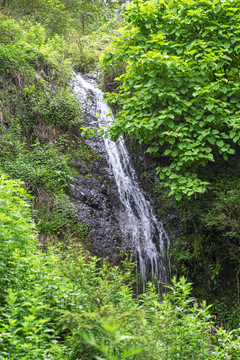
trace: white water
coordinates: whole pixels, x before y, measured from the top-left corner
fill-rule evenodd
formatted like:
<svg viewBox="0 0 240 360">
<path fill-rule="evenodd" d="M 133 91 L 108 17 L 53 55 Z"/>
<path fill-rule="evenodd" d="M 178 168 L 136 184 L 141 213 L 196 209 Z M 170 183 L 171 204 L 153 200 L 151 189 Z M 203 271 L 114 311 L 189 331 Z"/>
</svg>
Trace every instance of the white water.
<svg viewBox="0 0 240 360">
<path fill-rule="evenodd" d="M 122 246 L 123 250 L 129 251 L 138 259 L 142 285 L 144 293 L 147 281 L 151 278 L 155 279 L 159 284 L 168 282 L 168 276 L 167 272 L 168 266 L 168 253 L 170 241 L 162 224 L 156 217 L 150 203 L 145 197 L 139 186 L 136 174 L 131 164 L 130 157 L 125 144 L 124 140 L 121 136 L 116 143 L 111 141 L 109 138 L 104 139 L 109 164 L 112 170 L 119 194 L 119 199 L 122 205 L 122 209 L 119 216 L 119 222 L 123 236 L 123 242 Z M 99 124 L 106 126 L 115 120 L 110 109 L 105 101 L 103 92 L 97 87 L 93 81 L 84 79 L 81 75 L 75 75 L 72 82 L 74 92 L 82 103 L 88 98 L 89 90 L 94 97 L 97 112 L 99 115 Z"/>
</svg>

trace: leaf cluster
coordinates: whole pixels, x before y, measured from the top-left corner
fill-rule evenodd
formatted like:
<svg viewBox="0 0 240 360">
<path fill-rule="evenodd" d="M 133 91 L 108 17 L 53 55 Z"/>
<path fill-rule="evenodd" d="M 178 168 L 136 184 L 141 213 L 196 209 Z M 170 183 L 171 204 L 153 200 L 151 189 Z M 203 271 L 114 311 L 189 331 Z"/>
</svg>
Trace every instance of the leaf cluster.
<svg viewBox="0 0 240 360">
<path fill-rule="evenodd" d="M 206 359 L 227 358 L 234 360 L 240 356 L 240 347 L 238 333 L 228 333 L 220 329 L 214 328 L 205 303 L 200 304 L 190 296 L 191 286 L 183 277 L 177 282 L 175 278 L 161 303 L 153 285 L 149 284 L 146 293 L 134 299 L 131 284 L 134 280 L 132 276 L 133 264 L 126 258 L 120 266 L 113 267 L 105 260 L 100 263 L 100 259 L 91 256 L 79 244 L 72 242 L 64 252 L 59 248 L 48 248 L 44 254 L 36 248 L 36 237 L 25 190 L 16 182 L 1 176 L 0 181 L 0 199 L 1 213 L 0 231 L 1 235 L 0 266 L 1 299 L 0 322 L 0 355 L 4 360 L 11 359 L 39 360 L 45 358 L 53 360 L 72 359 L 131 359 L 142 360 L 187 358 L 194 359 Z"/>
<path fill-rule="evenodd" d="M 211 167 L 211 163 L 217 162 L 222 158 L 226 161 L 239 152 L 240 137 L 239 79 L 239 41 L 240 29 L 239 25 L 240 9 L 238 1 L 183 1 L 169 2 L 148 0 L 150 1 L 134 1 L 126 8 L 125 17 L 128 26 L 121 31 L 122 35 L 116 39 L 105 55 L 105 63 L 127 61 L 126 72 L 117 79 L 121 82 L 117 93 L 109 94 L 109 100 L 117 103 L 120 109 L 117 114 L 117 118 L 108 131 L 113 139 L 121 133 L 131 134 L 142 143 L 147 144 L 147 151 L 160 160 L 157 169 L 164 187 L 170 188 L 170 194 L 180 200 L 183 195 L 190 197 L 197 193 L 205 193 L 210 179 L 201 175 L 203 167 Z"/>
</svg>

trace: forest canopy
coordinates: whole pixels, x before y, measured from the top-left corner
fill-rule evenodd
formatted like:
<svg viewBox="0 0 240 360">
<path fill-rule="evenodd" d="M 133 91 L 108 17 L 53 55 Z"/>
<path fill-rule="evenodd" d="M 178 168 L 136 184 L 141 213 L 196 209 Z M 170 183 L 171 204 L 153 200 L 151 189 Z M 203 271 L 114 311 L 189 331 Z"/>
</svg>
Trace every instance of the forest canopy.
<svg viewBox="0 0 240 360">
<path fill-rule="evenodd" d="M 208 175 L 208 169 L 215 163 L 227 162 L 239 153 L 240 137 L 239 69 L 240 45 L 240 1 L 201 0 L 203 1 L 183 0 L 166 2 L 162 0 L 151 0 L 147 1 L 137 0 L 126 7 L 125 13 L 126 27 L 121 30 L 121 36 L 117 37 L 105 55 L 104 62 L 108 68 L 118 67 L 122 63 L 126 64 L 126 71 L 117 79 L 120 83 L 117 92 L 108 94 L 108 100 L 118 105 L 117 118 L 109 130 L 110 135 L 114 140 L 122 133 L 129 134 L 147 146 L 147 152 L 159 159 L 159 165 L 156 170 L 162 181 L 162 186 L 169 188 L 170 192 L 179 201 L 183 195 L 190 197 L 194 194 L 205 192 L 211 180 Z"/>
</svg>

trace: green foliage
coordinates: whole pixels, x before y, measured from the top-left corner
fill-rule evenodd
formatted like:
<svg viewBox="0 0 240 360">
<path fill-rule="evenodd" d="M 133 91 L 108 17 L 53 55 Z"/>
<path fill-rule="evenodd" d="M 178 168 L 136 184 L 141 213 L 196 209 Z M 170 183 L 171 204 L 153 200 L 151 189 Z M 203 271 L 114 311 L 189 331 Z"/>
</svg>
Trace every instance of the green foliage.
<svg viewBox="0 0 240 360">
<path fill-rule="evenodd" d="M 148 144 L 147 151 L 160 159 L 157 168 L 163 186 L 168 187 L 178 201 L 184 195 L 190 197 L 194 194 L 205 192 L 210 179 L 201 175 L 204 167 L 210 168 L 212 162 L 219 162 L 222 157 L 226 161 L 239 151 L 240 113 L 238 101 L 239 85 L 239 19 L 240 7 L 238 1 L 185 1 L 169 2 L 148 0 L 150 1 L 134 1 L 126 7 L 125 18 L 129 25 L 125 28 L 105 55 L 105 63 L 118 63 L 127 62 L 126 72 L 118 79 L 121 83 L 117 93 L 109 94 L 109 100 L 118 104 L 120 108 L 115 122 L 109 129 L 110 136 L 114 139 L 121 133 L 132 134 L 142 143 Z"/>
<path fill-rule="evenodd" d="M 16 272 L 18 264 L 14 261 L 19 252 L 23 258 L 29 250 L 30 252 L 35 240 L 34 227 L 31 218 L 29 204 L 24 200 L 29 197 L 24 189 L 19 187 L 19 184 L 11 180 L 8 180 L 5 175 L 1 175 L 0 180 L 0 215 L 1 219 L 0 224 L 0 237 L 1 241 L 0 262 L 0 284 L 2 291 L 1 290 L 0 304 L 3 301 L 2 297 L 7 288 L 11 286 L 16 286 L 18 280 L 15 272 Z"/>
<path fill-rule="evenodd" d="M 70 59 L 76 72 L 79 71 L 84 73 L 88 73 L 96 68 L 99 62 L 99 57 L 104 51 L 111 41 L 113 36 L 118 33 L 119 24 L 119 20 L 111 19 L 96 30 L 86 35 L 79 34 L 78 30 L 73 30 L 71 33 L 71 37 L 67 47 L 67 55 Z"/>
<path fill-rule="evenodd" d="M 52 335 L 53 330 L 49 324 L 50 318 L 47 317 L 47 304 L 43 304 L 43 296 L 41 296 L 40 291 L 44 291 L 42 286 L 36 286 L 35 289 L 27 289 L 25 294 L 20 291 L 14 291 L 11 289 L 8 290 L 8 294 L 6 298 L 7 302 L 5 310 L 8 312 L 4 314 L 0 326 L 2 332 L 1 339 L 2 343 L 0 347 L 2 359 L 7 360 L 15 359 L 18 360 L 23 359 L 27 360 L 34 359 L 42 359 L 47 357 L 49 359 L 62 359 L 55 355 L 63 354 L 62 348 L 53 342 L 55 342 Z"/>
<path fill-rule="evenodd" d="M 229 333 L 213 327 L 207 308 L 204 303 L 200 305 L 190 295 L 191 285 L 183 278 L 178 282 L 173 278 L 173 284 L 160 303 L 153 285 L 149 284 L 146 293 L 136 299 L 131 288 L 133 264 L 128 260 L 124 260 L 120 267 L 113 267 L 106 260 L 99 264 L 99 259 L 91 256 L 77 243 L 70 243 L 65 251 L 55 248 L 43 253 L 34 246 L 37 240 L 26 197 L 26 192 L 16 183 L 2 176 L 0 182 L 1 217 L 0 227 L 1 235 L 0 266 L 1 276 L 0 341 L 0 357 L 5 360 L 33 360 L 48 359 L 53 360 L 72 359 L 110 359 L 163 360 L 188 358 L 193 359 L 238 359 L 240 355 L 240 345 L 237 331 Z"/>
<path fill-rule="evenodd" d="M 233 298 L 227 297 L 223 297 L 220 299 L 218 299 L 214 301 L 213 306 L 213 313 L 218 314 L 217 318 L 216 319 L 218 324 L 225 327 L 223 328 L 229 331 L 229 332 L 234 330 L 238 328 L 240 319 L 240 310 L 239 303 Z"/>
<path fill-rule="evenodd" d="M 18 183 L 1 176 L 0 196 L 1 206 L 1 220 L 0 225 L 1 229 L 0 272 L 1 291 L 0 330 L 0 357 L 5 360 L 36 359 L 61 359 L 64 355 L 64 347 L 57 343 L 57 338 L 55 332 L 56 315 L 53 310 L 54 307 L 60 308 L 71 301 L 66 300 L 66 294 L 72 293 L 72 287 L 62 280 L 59 273 L 56 269 L 55 263 L 57 259 L 52 254 L 45 255 L 35 249 L 37 240 L 34 225 L 31 216 L 29 205 L 26 201 L 27 195 L 24 189 L 20 187 Z"/>
<path fill-rule="evenodd" d="M 80 118 L 80 111 L 73 99 L 67 91 L 56 88 L 52 93 L 46 80 L 56 81 L 56 74 L 60 78 L 61 73 L 61 84 L 65 84 L 68 74 L 62 75 L 69 63 L 65 60 L 59 49 L 65 45 L 61 38 L 58 36 L 48 39 L 44 28 L 38 24 L 33 25 L 31 22 L 19 22 L 2 17 L 0 21 L 0 24 L 4 30 L 2 36 L 6 43 L 0 46 L 0 79 L 1 87 L 0 96 L 2 104 L 1 111 L 1 122 L 10 124 L 13 118 L 15 122 L 21 125 L 23 135 L 30 139 L 32 138 L 33 132 L 37 125 L 58 125 L 66 128 L 73 123 L 77 123 Z M 54 106 L 55 104 L 63 107 L 63 112 L 57 111 L 54 118 Z M 67 119 L 66 111 L 70 111 Z M 51 113 L 49 108 L 51 103 Z"/>
<path fill-rule="evenodd" d="M 68 198 L 67 194 L 74 170 L 73 154 L 67 148 L 60 145 L 59 139 L 67 132 L 67 138 L 74 138 L 75 149 L 77 154 L 79 138 L 73 134 L 81 122 L 82 115 L 79 103 L 72 94 L 69 87 L 65 87 L 67 78 L 69 80 L 70 70 L 65 72 L 69 62 L 64 59 L 64 49 L 67 43 L 62 36 L 56 35 L 50 38 L 42 25 L 26 20 L 14 20 L 2 15 L 0 22 L 0 33 L 3 39 L 0 49 L 0 81 L 1 85 L 0 94 L 1 103 L 0 112 L 1 127 L 0 158 L 0 167 L 2 171 L 14 178 L 22 180 L 28 190 L 34 197 L 34 204 L 37 209 L 36 220 L 41 228 L 41 234 L 49 235 L 60 238 L 63 234 L 67 236 L 78 236 L 82 240 L 86 231 L 84 226 L 77 222 L 73 211 L 67 210 L 63 207 L 55 205 L 59 198 Z M 45 227 L 39 218 L 40 213 L 46 221 Z M 47 209 L 44 214 L 43 209 Z"/>
<path fill-rule="evenodd" d="M 93 359 L 96 353 L 93 348 L 86 344 L 85 337 L 91 332 L 103 341 L 107 335 L 102 326 L 105 318 L 114 317 L 115 321 L 119 322 L 124 321 L 124 325 L 128 323 L 128 328 L 133 326 L 131 320 L 141 315 L 136 313 L 136 307 L 132 299 L 132 291 L 129 285 L 132 281 L 132 271 L 133 265 L 126 261 L 122 264 L 124 271 L 117 267 L 113 267 L 105 260 L 99 267 L 99 259 L 95 257 L 89 257 L 87 252 L 82 250 L 80 246 L 75 246 L 64 258 L 64 262 L 61 266 L 63 273 L 73 282 L 78 286 L 77 299 L 77 305 L 74 311 L 61 311 L 60 324 L 62 331 L 68 331 L 67 344 L 71 350 L 69 354 L 69 359 Z"/>
<path fill-rule="evenodd" d="M 163 216 L 170 213 L 178 214 L 178 218 L 177 222 L 169 223 L 172 231 L 176 234 L 171 241 L 171 267 L 174 274 L 186 276 L 189 281 L 193 282 L 194 286 L 194 293 L 198 298 L 205 299 L 210 303 L 217 303 L 212 312 L 217 318 L 218 324 L 224 324 L 224 328 L 231 329 L 235 328 L 239 318 L 238 311 L 239 305 L 239 224 L 240 213 L 239 210 L 239 191 L 240 187 L 239 178 L 239 168 L 234 159 L 229 160 L 228 166 L 222 166 L 212 169 L 215 177 L 213 183 L 207 192 L 193 201 L 188 199 L 184 199 L 180 202 L 175 201 L 174 198 L 170 201 L 160 188 L 155 187 L 155 197 L 159 197 L 159 213 Z M 177 223 L 178 232 L 175 232 Z M 163 204 L 166 206 L 165 211 Z M 219 302 L 221 306 L 217 305 Z"/>
<path fill-rule="evenodd" d="M 66 31 L 66 7 L 64 1 L 56 0 L 45 0 L 43 1 L 39 0 L 35 0 L 30 2 L 25 0 L 16 1 L 14 0 L 8 1 L 3 1 L 3 4 L 1 4 L 4 10 L 9 10 L 15 15 L 21 14 L 22 16 L 34 18 L 48 28 L 48 31 L 50 34 L 55 33 L 62 33 Z"/>
<path fill-rule="evenodd" d="M 72 125 L 80 125 L 82 120 L 80 116 L 81 112 L 80 111 L 79 101 L 71 94 L 69 90 L 65 89 L 60 92 L 54 95 L 51 100 L 48 108 L 48 112 L 46 115 L 50 124 L 55 126 L 63 130 L 67 130 Z"/>
<path fill-rule="evenodd" d="M 60 193 L 68 186 L 72 177 L 72 170 L 68 167 L 66 158 L 57 153 L 57 149 L 48 145 L 44 145 L 40 147 L 38 142 L 33 145 L 29 148 L 20 142 L 13 152 L 11 147 L 16 146 L 16 141 L 14 144 L 12 137 L 8 135 L 3 137 L 0 152 L 0 164 L 4 172 L 17 179 L 24 181 L 31 193 L 37 195 L 41 188 L 43 188 L 47 191 L 51 192 Z"/>
<path fill-rule="evenodd" d="M 97 54 L 93 52 L 85 46 L 80 47 L 75 43 L 73 43 L 69 52 L 70 58 L 71 56 L 74 60 L 74 68 L 77 72 L 88 73 L 96 68 L 96 66 L 98 62 L 98 58 Z"/>
<path fill-rule="evenodd" d="M 75 210 L 73 206 L 65 199 L 58 198 L 55 202 L 50 213 L 45 205 L 38 211 L 37 215 L 38 221 L 37 226 L 40 234 L 55 235 L 62 237 L 65 234 L 75 234 L 78 240 L 79 241 L 83 240 L 86 234 L 87 230 L 87 224 L 82 224 L 79 220 L 75 214 Z"/>
<path fill-rule="evenodd" d="M 79 32 L 88 33 L 99 27 L 111 17 L 116 9 L 120 7 L 123 1 L 118 1 L 90 0 L 92 1 L 84 0 L 79 1 L 77 0 L 35 0 L 30 2 L 25 0 L 3 0 L 0 4 L 0 8 L 6 11 L 7 10 L 16 16 L 20 14 L 26 18 L 33 18 L 44 26 L 47 30 L 48 34 L 52 35 L 53 34 L 66 35 L 73 29 L 78 29 Z"/>
<path fill-rule="evenodd" d="M 32 68 L 37 67 L 38 62 L 49 64 L 49 61 L 40 49 L 46 44 L 46 38 L 45 29 L 38 24 L 34 25 L 30 22 L 18 22 L 15 20 L 2 16 L 0 22 L 0 32 L 3 40 L 0 47 L 1 61 L 2 72 L 9 70 L 9 74 L 13 74 L 17 71 L 26 70 L 31 71 Z"/>
<path fill-rule="evenodd" d="M 83 307 L 79 313 L 64 312 L 61 320 L 65 325 L 67 329 L 73 329 L 70 338 L 70 347 L 75 349 L 71 354 L 70 359 L 87 359 L 91 358 L 109 360 L 135 359 L 140 360 L 147 359 L 152 360 L 159 359 L 164 360 L 189 358 L 194 359 L 214 359 L 228 357 L 232 360 L 238 358 L 240 349 L 239 340 L 235 338 L 234 333 L 228 334 L 221 329 L 215 328 L 209 320 L 208 310 L 205 303 L 200 305 L 195 299 L 189 297 L 191 286 L 182 278 L 179 283 L 174 280 L 174 285 L 169 293 L 165 295 L 163 301 L 159 302 L 158 296 L 155 292 L 154 286 L 150 284 L 146 293 L 136 302 L 127 297 L 123 298 L 118 296 L 122 308 L 117 307 L 114 299 L 110 306 L 105 305 L 103 292 L 98 299 L 99 313 L 87 312 Z M 90 292 L 90 307 L 95 303 Z M 210 335 L 213 328 L 214 336 Z"/>
<path fill-rule="evenodd" d="M 146 314 L 151 327 L 156 336 L 155 340 L 150 338 L 150 346 L 152 353 L 150 359 L 158 358 L 163 359 L 189 358 L 196 359 L 211 359 L 212 348 L 210 344 L 204 336 L 207 331 L 205 327 L 208 323 L 209 317 L 206 305 L 205 303 L 199 305 L 196 300 L 190 297 L 191 285 L 182 277 L 178 283 L 173 278 L 173 287 L 169 293 L 164 298 L 162 303 L 158 302 L 153 288 L 149 289 L 149 293 L 143 296 L 143 300 L 151 304 L 149 309 L 147 304 Z M 155 309 L 157 315 L 153 314 Z M 156 315 L 156 319 L 152 320 Z"/>
<path fill-rule="evenodd" d="M 234 238 L 238 238 L 240 234 L 240 197 L 240 185 L 236 180 L 235 182 L 231 181 L 229 189 L 229 184 L 224 184 L 220 181 L 219 187 L 225 187 L 224 191 L 215 190 L 216 197 L 213 203 L 212 211 L 210 214 L 206 214 L 206 216 L 204 219 L 205 223 L 209 226 L 216 226 L 220 230 L 225 230 L 224 237 L 229 239 L 229 241 Z M 235 258 L 239 258 L 239 254 L 237 254 Z"/>
<path fill-rule="evenodd" d="M 108 3 L 102 0 L 91 1 L 85 0 L 81 0 L 83 1 L 76 1 L 75 4 L 75 11 L 77 12 L 77 16 L 81 25 L 81 29 L 84 34 L 88 29 L 85 28 L 89 27 L 96 28 L 96 23 L 100 24 L 105 20 L 106 20 L 109 14 L 109 11 L 112 12 L 111 6 L 109 9 Z M 99 7 L 103 11 L 99 12 Z M 112 1 L 108 2 L 112 5 Z"/>
<path fill-rule="evenodd" d="M 132 344 L 132 349 L 131 346 L 131 341 L 137 340 L 137 338 L 133 336 L 127 335 L 121 332 L 120 325 L 115 323 L 114 319 L 110 319 L 103 320 L 101 325 L 102 331 L 106 333 L 106 335 L 109 340 L 108 344 L 103 340 L 99 343 L 92 334 L 84 334 L 83 338 L 85 342 L 93 347 L 99 351 L 104 357 L 104 359 L 110 360 L 117 360 L 134 359 L 135 355 L 141 352 L 142 348 L 136 348 L 136 345 Z M 116 350 L 119 346 L 121 342 L 128 343 L 125 349 L 120 353 Z M 103 360 L 103 357 L 96 356 L 94 359 Z"/>
<path fill-rule="evenodd" d="M 29 147 L 24 144 L 13 139 L 9 134 L 5 134 L 2 138 L 0 149 L 0 168 L 10 176 L 23 181 L 28 190 L 34 197 L 34 203 L 37 210 L 35 214 L 35 218 L 37 222 L 37 227 L 41 235 L 48 236 L 52 236 L 56 238 L 63 239 L 73 236 L 80 241 L 84 240 L 87 230 L 87 226 L 81 223 L 75 214 L 75 209 L 70 206 L 67 194 L 69 186 L 72 180 L 72 172 L 73 174 L 72 164 L 69 165 L 69 160 L 67 156 L 60 153 L 57 148 L 46 144 L 40 145 L 39 141 Z"/>
</svg>

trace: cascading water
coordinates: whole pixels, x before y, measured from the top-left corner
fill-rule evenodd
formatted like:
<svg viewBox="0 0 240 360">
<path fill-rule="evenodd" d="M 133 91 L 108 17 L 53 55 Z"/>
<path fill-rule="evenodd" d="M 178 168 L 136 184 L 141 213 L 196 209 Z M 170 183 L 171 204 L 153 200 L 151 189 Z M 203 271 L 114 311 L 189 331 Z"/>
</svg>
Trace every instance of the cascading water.
<svg viewBox="0 0 240 360">
<path fill-rule="evenodd" d="M 104 138 L 104 141 L 110 167 L 111 167 L 118 190 L 121 207 L 119 214 L 119 223 L 122 234 L 122 250 L 132 253 L 138 260 L 143 292 L 145 291 L 146 284 L 150 277 L 157 281 L 160 289 L 160 283 L 168 283 L 168 271 L 169 267 L 168 260 L 168 252 L 170 243 L 169 238 L 161 223 L 156 217 L 150 203 L 145 197 L 139 186 L 135 171 L 132 166 L 129 154 L 126 147 L 123 137 L 120 137 L 117 142 L 113 142 L 108 138 Z M 96 111 L 99 115 L 99 124 L 106 126 L 113 122 L 114 118 L 108 105 L 104 100 L 104 94 L 96 85 L 93 80 L 87 80 L 80 75 L 74 75 L 72 82 L 73 90 L 85 108 L 89 94 L 94 97 L 96 105 Z"/>
</svg>

